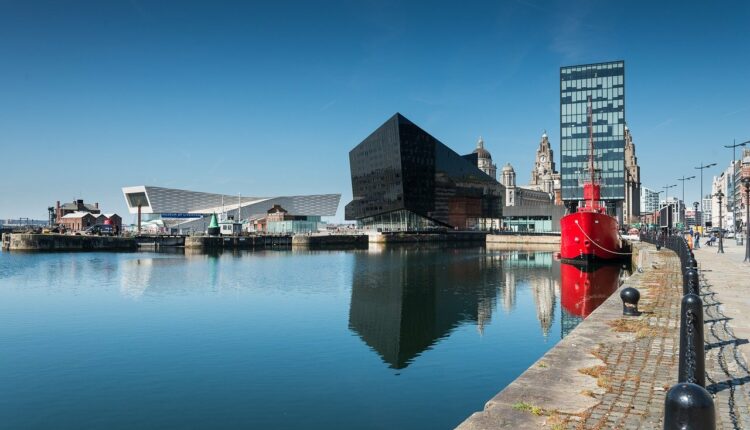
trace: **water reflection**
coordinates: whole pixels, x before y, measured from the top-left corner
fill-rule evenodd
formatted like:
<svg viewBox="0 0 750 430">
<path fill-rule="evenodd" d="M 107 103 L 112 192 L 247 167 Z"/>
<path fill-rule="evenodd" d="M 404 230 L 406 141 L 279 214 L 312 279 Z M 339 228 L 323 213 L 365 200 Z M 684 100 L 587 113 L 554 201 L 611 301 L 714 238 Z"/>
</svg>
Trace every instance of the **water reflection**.
<svg viewBox="0 0 750 430">
<path fill-rule="evenodd" d="M 560 263 L 554 260 L 552 252 L 541 252 L 530 250 L 522 251 L 507 251 L 500 254 L 504 260 L 504 266 L 505 282 L 502 290 L 504 310 L 511 312 L 515 306 L 516 289 L 526 286 L 531 289 L 536 309 L 537 318 L 544 336 L 547 336 L 554 321 L 554 316 L 557 298 L 559 295 Z"/>
<path fill-rule="evenodd" d="M 491 319 L 501 278 L 501 262 L 490 259 L 477 258 L 477 254 L 454 250 L 445 250 L 441 252 L 435 250 L 399 247 L 391 249 L 380 249 L 375 253 L 366 253 L 355 254 L 349 321 L 349 328 L 360 336 L 363 341 L 380 355 L 391 368 L 402 369 L 409 365 L 413 359 L 457 326 L 465 322 L 476 322 L 481 320 L 484 325 Z"/>
<path fill-rule="evenodd" d="M 559 263 L 554 260 L 551 252 L 517 251 L 511 252 L 491 251 L 468 252 L 462 249 L 431 249 L 408 247 L 387 248 L 380 247 L 372 252 L 355 254 L 349 321 L 349 327 L 393 369 L 403 369 L 422 353 L 447 336 L 457 327 L 466 323 L 475 324 L 480 336 L 491 323 L 499 302 L 504 313 L 509 314 L 515 309 L 518 289 L 527 289 L 531 292 L 542 333 L 546 336 L 553 322 L 559 287 Z"/>
<path fill-rule="evenodd" d="M 581 266 L 562 263 L 561 268 L 561 278 L 562 282 L 561 301 L 563 310 L 562 319 L 562 336 L 564 337 L 586 317 L 603 303 L 619 286 L 619 281 L 622 270 L 619 265 L 587 265 Z"/>
</svg>

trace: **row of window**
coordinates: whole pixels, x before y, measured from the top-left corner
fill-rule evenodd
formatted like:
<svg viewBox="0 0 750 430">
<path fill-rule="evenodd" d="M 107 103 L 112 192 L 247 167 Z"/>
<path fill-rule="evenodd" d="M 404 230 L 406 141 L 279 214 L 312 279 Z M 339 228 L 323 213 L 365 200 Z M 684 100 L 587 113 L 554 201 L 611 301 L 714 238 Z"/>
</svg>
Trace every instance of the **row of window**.
<svg viewBox="0 0 750 430">
<path fill-rule="evenodd" d="M 603 63 L 575 66 L 561 67 L 561 79 L 581 79 L 585 78 L 622 75 L 624 74 L 624 61 L 616 61 L 618 62 Z"/>
<path fill-rule="evenodd" d="M 593 125 L 591 128 L 591 132 L 597 141 L 608 138 L 615 138 L 618 140 L 622 140 L 622 128 L 610 125 Z M 568 142 L 572 139 L 576 139 L 587 140 L 589 136 L 589 127 L 571 127 L 573 126 L 561 129 L 561 135 L 564 140 L 563 145 L 564 148 L 568 146 Z"/>
<path fill-rule="evenodd" d="M 578 89 L 576 90 L 584 89 L 611 88 L 617 86 L 624 86 L 624 75 L 618 74 L 619 75 L 601 76 L 596 77 L 592 76 L 585 77 L 567 78 L 564 75 L 561 80 L 561 89 L 563 90 Z"/>
<path fill-rule="evenodd" d="M 562 115 L 582 114 L 587 114 L 588 110 L 588 100 L 585 94 L 575 93 L 574 95 L 564 96 L 561 97 L 561 111 Z M 592 98 L 591 106 L 593 113 L 598 112 L 605 108 L 610 107 L 620 108 L 624 106 L 624 96 L 620 95 L 614 95 L 607 97 L 599 97 L 595 99 Z"/>
<path fill-rule="evenodd" d="M 564 114 L 586 114 L 588 111 L 588 96 L 584 93 L 574 93 L 570 95 L 561 95 L 561 111 Z M 609 107 L 614 107 L 616 108 L 624 106 L 624 95 L 613 95 L 613 96 L 604 98 L 604 97 L 597 99 L 596 101 L 592 99 L 592 111 L 596 112 Z M 566 113 L 563 107 L 569 110 Z"/>
<path fill-rule="evenodd" d="M 598 112 L 592 114 L 592 123 L 595 125 L 619 124 L 624 122 L 624 111 L 616 112 Z M 588 117 L 585 115 L 563 115 L 561 118 L 561 127 L 564 128 L 574 126 L 588 126 Z"/>
</svg>

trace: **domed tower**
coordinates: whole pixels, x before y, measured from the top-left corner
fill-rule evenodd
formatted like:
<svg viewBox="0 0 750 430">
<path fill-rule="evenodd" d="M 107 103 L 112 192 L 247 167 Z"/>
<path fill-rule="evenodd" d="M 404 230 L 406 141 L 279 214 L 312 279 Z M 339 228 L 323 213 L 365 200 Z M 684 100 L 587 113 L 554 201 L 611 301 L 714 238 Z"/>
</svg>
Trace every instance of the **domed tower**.
<svg viewBox="0 0 750 430">
<path fill-rule="evenodd" d="M 477 167 L 489 176 L 496 180 L 496 166 L 492 162 L 491 154 L 484 147 L 484 142 L 481 136 L 480 136 L 477 143 L 477 148 L 472 152 L 478 155 L 478 165 Z"/>
<path fill-rule="evenodd" d="M 516 175 L 514 169 L 510 163 L 506 163 L 506 164 L 502 169 L 501 175 L 502 175 L 500 183 L 508 188 L 516 186 Z"/>
<path fill-rule="evenodd" d="M 502 169 L 501 176 L 501 183 L 506 189 L 506 206 L 515 206 L 516 181 L 516 175 L 514 170 L 511 164 L 507 163 Z"/>
</svg>

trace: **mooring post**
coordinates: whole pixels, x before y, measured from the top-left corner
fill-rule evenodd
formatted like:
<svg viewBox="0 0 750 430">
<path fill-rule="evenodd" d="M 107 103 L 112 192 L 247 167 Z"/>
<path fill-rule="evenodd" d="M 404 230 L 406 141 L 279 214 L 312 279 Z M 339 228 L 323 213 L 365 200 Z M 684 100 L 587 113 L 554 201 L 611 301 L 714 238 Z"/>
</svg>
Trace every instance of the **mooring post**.
<svg viewBox="0 0 750 430">
<path fill-rule="evenodd" d="M 638 310 L 638 303 L 640 298 L 640 294 L 638 290 L 631 287 L 627 287 L 620 292 L 620 296 L 623 302 L 623 315 L 628 316 L 638 316 L 641 314 Z"/>
<path fill-rule="evenodd" d="M 706 389 L 696 384 L 690 383 L 678 383 L 670 388 L 665 399 L 664 422 L 664 430 L 715 430 L 715 406 L 712 398 Z"/>
<path fill-rule="evenodd" d="M 682 300 L 681 307 L 680 341 L 679 358 L 678 382 L 687 382 L 697 384 L 705 388 L 705 366 L 703 310 L 703 305 L 702 301 L 698 295 L 690 293 L 684 296 Z"/>
</svg>

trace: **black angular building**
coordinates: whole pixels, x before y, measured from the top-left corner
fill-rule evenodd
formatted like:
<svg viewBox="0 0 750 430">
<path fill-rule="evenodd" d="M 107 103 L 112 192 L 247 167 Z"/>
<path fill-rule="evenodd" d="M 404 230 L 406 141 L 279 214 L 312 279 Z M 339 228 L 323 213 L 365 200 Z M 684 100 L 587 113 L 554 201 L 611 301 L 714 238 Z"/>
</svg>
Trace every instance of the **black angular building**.
<svg viewBox="0 0 750 430">
<path fill-rule="evenodd" d="M 346 220 L 357 220 L 360 227 L 378 229 L 385 231 L 414 231 L 438 229 L 486 229 L 497 224 L 500 217 L 503 199 L 503 188 L 498 182 L 477 168 L 477 155 L 461 156 L 397 112 L 349 153 L 353 195 L 353 199 L 345 208 Z"/>
</svg>

